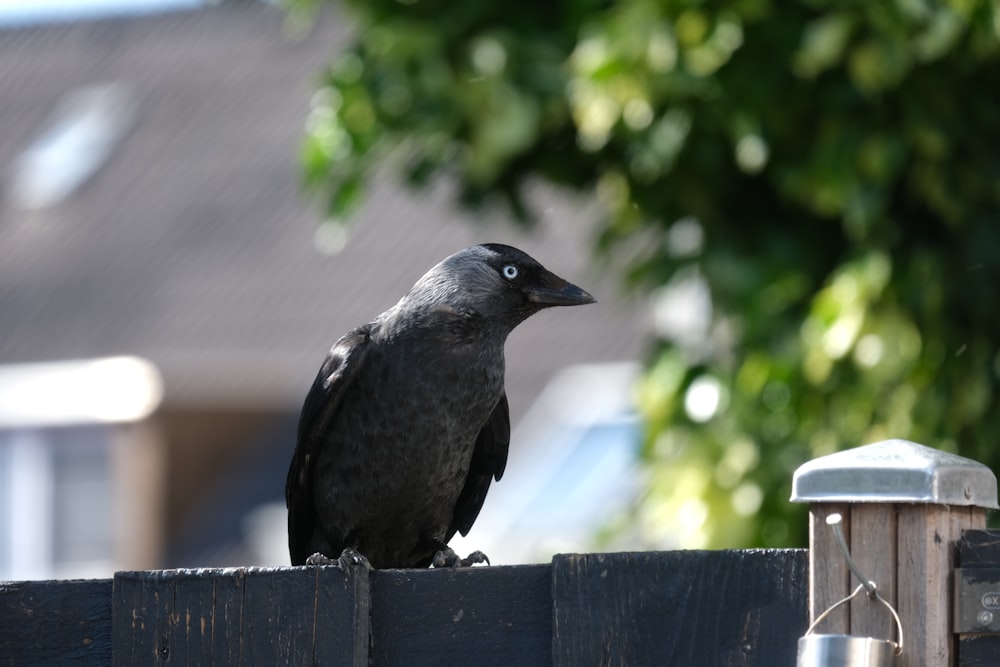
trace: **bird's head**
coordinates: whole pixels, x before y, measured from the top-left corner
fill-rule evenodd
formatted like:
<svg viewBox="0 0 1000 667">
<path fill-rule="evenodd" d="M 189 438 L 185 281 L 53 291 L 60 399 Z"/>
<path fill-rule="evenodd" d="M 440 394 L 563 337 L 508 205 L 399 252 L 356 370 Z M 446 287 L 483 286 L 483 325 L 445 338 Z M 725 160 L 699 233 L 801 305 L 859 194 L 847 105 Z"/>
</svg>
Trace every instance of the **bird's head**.
<svg viewBox="0 0 1000 667">
<path fill-rule="evenodd" d="M 464 249 L 450 256 L 431 269 L 415 284 L 407 298 L 411 302 L 452 308 L 459 312 L 474 313 L 486 320 L 509 330 L 533 314 L 547 307 L 581 305 L 596 302 L 589 293 L 549 271 L 534 259 L 522 251 L 502 244 L 485 244 Z"/>
</svg>

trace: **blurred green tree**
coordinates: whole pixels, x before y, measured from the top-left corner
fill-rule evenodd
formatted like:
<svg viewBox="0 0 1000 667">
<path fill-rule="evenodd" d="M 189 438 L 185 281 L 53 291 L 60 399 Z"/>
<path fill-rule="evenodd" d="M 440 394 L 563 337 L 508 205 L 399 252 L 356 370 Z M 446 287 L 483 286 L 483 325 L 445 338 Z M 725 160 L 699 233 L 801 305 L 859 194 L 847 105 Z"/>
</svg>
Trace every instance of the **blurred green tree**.
<svg viewBox="0 0 1000 667">
<path fill-rule="evenodd" d="M 994 0 L 802 0 L 778 4 L 767 0 L 566 0 L 538 3 L 525 0 L 347 0 L 360 21 L 356 44 L 332 63 L 314 100 L 303 150 L 305 180 L 323 199 L 332 220 L 343 220 L 360 202 L 373 167 L 389 160 L 416 186 L 443 172 L 459 183 L 461 202 L 475 206 L 500 199 L 522 222 L 532 219 L 521 188 L 538 179 L 598 196 L 608 215 L 596 244 L 602 253 L 630 247 L 625 283 L 656 295 L 660 340 L 650 353 L 637 400 L 649 427 L 643 451 L 651 472 L 646 497 L 629 521 L 654 543 L 666 532 L 686 547 L 786 546 L 804 544 L 802 508 L 788 504 L 791 470 L 809 458 L 884 438 L 901 437 L 953 451 L 1000 468 L 998 385 L 1000 371 L 1000 206 L 1000 5 Z M 678 328 L 675 305 L 693 300 L 708 306 L 694 324 Z M 294 10 L 312 10 L 325 0 L 290 0 Z"/>
</svg>

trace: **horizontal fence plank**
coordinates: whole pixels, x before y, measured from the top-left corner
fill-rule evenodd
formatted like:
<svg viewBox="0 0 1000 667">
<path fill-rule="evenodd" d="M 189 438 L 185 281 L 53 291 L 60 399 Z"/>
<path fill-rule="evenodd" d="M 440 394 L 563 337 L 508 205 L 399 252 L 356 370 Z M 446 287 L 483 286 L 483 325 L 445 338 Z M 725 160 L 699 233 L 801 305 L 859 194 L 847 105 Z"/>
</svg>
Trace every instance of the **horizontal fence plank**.
<svg viewBox="0 0 1000 667">
<path fill-rule="evenodd" d="M 447 667 L 451 665 L 542 667 L 551 664 L 551 565 L 534 565 L 482 567 L 438 570 L 384 570 L 374 572 L 372 578 L 372 622 L 371 665 L 381 667 L 424 666 Z"/>
<path fill-rule="evenodd" d="M 336 567 L 252 568 L 119 572 L 113 580 L 0 584 L 0 665 L 44 665 L 74 662 L 91 665 L 219 664 L 234 665 L 282 664 L 372 667 L 476 665 L 548 666 L 669 664 L 754 665 L 794 664 L 796 640 L 804 631 L 807 618 L 806 552 L 798 550 L 710 552 L 692 551 L 557 556 L 551 564 L 465 568 L 453 570 L 367 570 L 357 566 L 344 572 Z"/>
<path fill-rule="evenodd" d="M 962 537 L 957 546 L 957 553 L 958 565 L 963 568 L 976 567 L 1000 567 L 1000 530 L 991 529 L 989 530 L 967 530 L 963 532 Z"/>
<path fill-rule="evenodd" d="M 973 635 L 964 635 L 959 638 L 959 667 L 997 667 L 1000 657 L 1000 636 L 994 635 L 979 636 Z"/>
<path fill-rule="evenodd" d="M 807 628 L 807 553 L 803 550 L 751 550 L 747 551 L 681 551 L 557 556 L 553 561 L 553 664 L 557 667 L 575 667 L 579 665 L 658 665 L 769 666 L 795 663 L 797 639 Z"/>
<path fill-rule="evenodd" d="M 111 625 L 112 606 L 111 601 L 112 579 L 71 581 L 31 581 L 0 583 L 0 665 L 10 666 L 69 664 L 106 665 L 110 663 L 112 654 Z"/>
</svg>

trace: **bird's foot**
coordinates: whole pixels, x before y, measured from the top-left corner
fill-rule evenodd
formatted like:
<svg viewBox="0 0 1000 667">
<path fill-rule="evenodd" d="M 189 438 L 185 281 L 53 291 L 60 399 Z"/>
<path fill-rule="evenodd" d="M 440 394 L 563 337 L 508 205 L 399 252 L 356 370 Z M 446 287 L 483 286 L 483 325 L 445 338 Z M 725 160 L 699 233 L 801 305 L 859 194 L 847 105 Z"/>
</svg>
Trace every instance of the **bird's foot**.
<svg viewBox="0 0 1000 667">
<path fill-rule="evenodd" d="M 485 563 L 490 566 L 489 558 L 483 552 L 478 550 L 471 553 L 465 558 L 460 558 L 455 551 L 448 547 L 445 547 L 434 555 L 431 563 L 434 568 L 447 568 L 470 567 L 475 564 Z"/>
<path fill-rule="evenodd" d="M 343 550 L 336 562 L 340 568 L 345 571 L 353 567 L 361 567 L 369 571 L 374 569 L 367 558 L 358 551 L 349 547 Z"/>
<path fill-rule="evenodd" d="M 337 565 L 338 561 L 330 558 L 319 552 L 316 552 L 308 557 L 305 561 L 305 565 L 310 566 L 320 566 Z"/>
<path fill-rule="evenodd" d="M 308 557 L 304 563 L 308 566 L 337 566 L 342 570 L 346 570 L 352 567 L 359 566 L 369 570 L 373 569 L 367 558 L 362 554 L 356 550 L 351 548 L 345 548 L 337 559 L 332 559 L 321 553 L 317 552 Z"/>
</svg>

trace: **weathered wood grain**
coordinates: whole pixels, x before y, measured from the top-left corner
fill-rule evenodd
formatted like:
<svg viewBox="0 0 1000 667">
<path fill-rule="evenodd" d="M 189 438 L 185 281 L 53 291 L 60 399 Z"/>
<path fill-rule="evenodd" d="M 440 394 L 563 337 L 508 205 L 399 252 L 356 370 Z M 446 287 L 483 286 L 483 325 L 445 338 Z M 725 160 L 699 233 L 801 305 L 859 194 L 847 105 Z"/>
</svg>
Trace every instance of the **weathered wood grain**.
<svg viewBox="0 0 1000 667">
<path fill-rule="evenodd" d="M 105 579 L 74 581 L 31 581 L 0 583 L 0 665 L 18 666 L 74 664 L 105 665 L 110 664 L 112 651 L 111 623 L 112 605 L 111 598 L 112 580 Z"/>
<path fill-rule="evenodd" d="M 212 570 L 178 570 L 117 573 L 114 580 L 113 626 L 113 665 L 194 664 L 254 665 L 367 665 L 368 623 L 368 573 L 362 568 L 352 568 L 345 573 L 335 567 L 312 568 L 243 568 Z"/>
<path fill-rule="evenodd" d="M 982 528 L 965 530 L 962 535 L 957 545 L 957 562 L 961 567 L 966 568 L 981 566 L 993 568 L 1000 567 L 1000 530 L 986 530 Z M 985 517 L 981 521 L 985 526 Z"/>
<path fill-rule="evenodd" d="M 795 663 L 797 639 L 807 629 L 807 555 L 805 551 L 752 550 L 705 552 L 659 552 L 557 556 L 553 561 L 553 624 L 552 653 L 554 667 L 641 665 L 770 666 Z"/>
<path fill-rule="evenodd" d="M 823 504 L 816 503 L 810 507 L 810 533 L 809 568 L 810 574 L 809 589 L 810 621 L 814 620 L 825 611 L 849 594 L 855 585 L 846 561 L 842 556 L 833 530 L 827 523 L 827 517 L 838 513 L 841 517 L 840 527 L 849 545 L 851 536 L 850 505 L 837 503 Z M 829 614 L 816 629 L 816 633 L 833 634 L 846 634 L 850 627 L 850 605 L 844 604 Z"/>
<path fill-rule="evenodd" d="M 905 650 L 899 661 L 899 667 L 921 667 L 925 665 L 947 665 L 953 661 L 955 654 L 953 630 L 952 580 L 951 575 L 955 566 L 956 543 L 961 539 L 962 529 L 985 525 L 984 511 L 979 508 L 920 504 L 898 506 L 899 561 L 898 572 L 897 608 L 904 630 Z"/>
<path fill-rule="evenodd" d="M 869 503 L 859 503 L 851 506 L 851 534 L 848 543 L 852 556 L 862 573 L 877 584 L 880 595 L 891 604 L 896 604 L 897 572 L 897 506 L 889 504 Z M 851 601 L 850 634 L 885 639 L 893 639 L 896 630 L 891 616 L 885 606 L 863 594 L 859 594 Z M 840 561 L 845 559 L 837 550 L 829 556 Z M 856 578 L 851 581 L 852 590 L 859 582 Z"/>
<path fill-rule="evenodd" d="M 551 565 L 544 564 L 496 567 L 481 567 L 450 570 L 384 570 L 374 572 L 372 578 L 372 617 L 371 664 L 380 667 L 394 667 L 430 665 L 437 667 L 475 665 L 479 667 L 543 667 L 551 664 L 552 610 L 551 585 Z"/>
<path fill-rule="evenodd" d="M 962 635 L 958 640 L 959 667 L 996 667 L 1000 662 L 1000 635 Z"/>
</svg>

